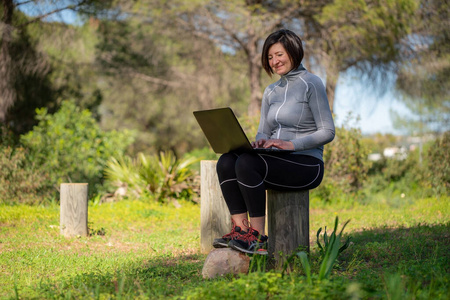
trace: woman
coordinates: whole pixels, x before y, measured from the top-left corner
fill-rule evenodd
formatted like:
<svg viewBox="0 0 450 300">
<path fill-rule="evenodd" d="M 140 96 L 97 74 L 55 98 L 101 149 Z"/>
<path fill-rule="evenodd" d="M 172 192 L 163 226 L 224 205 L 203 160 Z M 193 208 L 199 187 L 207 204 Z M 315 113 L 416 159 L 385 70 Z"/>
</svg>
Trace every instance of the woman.
<svg viewBox="0 0 450 300">
<path fill-rule="evenodd" d="M 302 40 L 290 30 L 280 30 L 269 35 L 264 43 L 261 60 L 264 69 L 270 77 L 275 73 L 280 75 L 280 79 L 266 88 L 263 95 L 260 121 L 256 141 L 252 143 L 253 147 L 289 149 L 294 152 L 273 154 L 227 153 L 221 156 L 217 164 L 217 171 L 221 189 L 231 215 L 233 225 L 232 232 L 214 240 L 213 247 L 230 247 L 236 250 L 247 253 L 267 254 L 267 238 L 265 231 L 266 189 L 283 190 L 308 190 L 317 187 L 321 182 L 324 174 L 323 145 L 332 141 L 335 134 L 334 124 L 324 86 L 320 78 L 308 72 L 302 65 L 303 53 Z"/>
</svg>

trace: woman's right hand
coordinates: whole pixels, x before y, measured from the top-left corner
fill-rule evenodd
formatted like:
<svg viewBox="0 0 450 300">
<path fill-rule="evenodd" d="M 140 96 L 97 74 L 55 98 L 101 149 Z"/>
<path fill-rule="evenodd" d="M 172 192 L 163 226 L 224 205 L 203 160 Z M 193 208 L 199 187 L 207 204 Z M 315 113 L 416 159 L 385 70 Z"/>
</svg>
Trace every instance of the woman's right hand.
<svg viewBox="0 0 450 300">
<path fill-rule="evenodd" d="M 261 139 L 259 140 L 251 143 L 251 144 L 253 148 L 263 148 L 264 145 L 266 141 L 265 139 Z"/>
</svg>

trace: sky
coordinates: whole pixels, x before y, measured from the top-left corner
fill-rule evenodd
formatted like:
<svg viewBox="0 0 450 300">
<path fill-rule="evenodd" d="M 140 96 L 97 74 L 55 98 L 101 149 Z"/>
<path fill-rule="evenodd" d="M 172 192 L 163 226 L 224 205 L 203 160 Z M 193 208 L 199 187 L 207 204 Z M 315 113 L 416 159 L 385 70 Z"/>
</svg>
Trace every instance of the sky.
<svg viewBox="0 0 450 300">
<path fill-rule="evenodd" d="M 382 133 L 401 134 L 401 130 L 394 129 L 390 114 L 391 110 L 399 112 L 403 115 L 408 113 L 409 111 L 402 102 L 398 100 L 392 91 L 388 90 L 384 95 L 380 96 L 376 95 L 369 89 L 365 89 L 361 82 L 353 82 L 347 84 L 344 82 L 339 83 L 335 95 L 334 113 L 336 116 L 335 122 L 337 126 L 341 126 L 350 111 L 354 117 L 360 117 L 357 123 L 353 122 L 352 124 L 361 129 L 362 134 L 367 135 L 377 133 Z"/>
<path fill-rule="evenodd" d="M 362 134 L 385 133 L 400 134 L 402 133 L 394 128 L 390 115 L 390 110 L 401 111 L 407 112 L 408 111 L 402 103 L 396 99 L 393 92 L 388 90 L 383 96 L 378 96 L 365 87 L 359 81 L 350 78 L 350 76 L 342 76 L 338 84 L 335 94 L 335 98 L 334 113 L 336 116 L 335 122 L 337 126 L 341 126 L 349 112 L 354 116 L 360 119 L 358 123 L 352 122 L 353 127 L 357 127 L 361 129 Z M 68 10 L 64 10 L 47 18 L 46 20 L 53 21 L 62 21 L 73 24 L 80 22 L 75 12 Z M 18 7 L 28 14 L 32 15 L 41 13 L 41 11 L 36 11 L 31 2 L 30 5 L 25 5 Z M 392 82 L 386 85 L 388 87 L 392 86 Z M 64 1 L 59 2 L 64 4 Z"/>
</svg>

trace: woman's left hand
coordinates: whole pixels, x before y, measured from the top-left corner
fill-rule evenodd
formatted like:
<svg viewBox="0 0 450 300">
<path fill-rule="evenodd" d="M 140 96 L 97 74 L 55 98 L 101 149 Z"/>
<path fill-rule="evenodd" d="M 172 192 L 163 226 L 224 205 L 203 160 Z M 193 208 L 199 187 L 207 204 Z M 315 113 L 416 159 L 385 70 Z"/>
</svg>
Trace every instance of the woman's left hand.
<svg viewBox="0 0 450 300">
<path fill-rule="evenodd" d="M 266 140 L 263 146 L 265 148 L 275 147 L 276 148 L 288 150 L 293 150 L 295 149 L 293 143 L 290 141 L 286 141 L 278 139 L 268 139 L 270 140 Z"/>
</svg>

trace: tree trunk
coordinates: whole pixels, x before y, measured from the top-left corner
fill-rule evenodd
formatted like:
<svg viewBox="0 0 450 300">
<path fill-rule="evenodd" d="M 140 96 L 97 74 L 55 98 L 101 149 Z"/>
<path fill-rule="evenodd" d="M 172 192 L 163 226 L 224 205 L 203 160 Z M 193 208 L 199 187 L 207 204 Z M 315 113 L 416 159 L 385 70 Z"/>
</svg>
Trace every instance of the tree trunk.
<svg viewBox="0 0 450 300">
<path fill-rule="evenodd" d="M 13 72 L 12 62 L 9 45 L 12 37 L 12 19 L 14 8 L 13 0 L 3 0 L 3 14 L 1 22 L 3 26 L 1 35 L 0 48 L 0 122 L 4 122 L 8 108 L 14 103 L 15 95 L 13 77 L 12 70 Z"/>
<path fill-rule="evenodd" d="M 332 113 L 333 113 L 334 109 L 334 105 L 335 93 L 337 82 L 339 76 L 339 72 L 337 67 L 335 63 L 334 62 L 330 62 L 326 68 L 326 91 L 330 108 Z"/>
<path fill-rule="evenodd" d="M 259 115 L 261 106 L 262 95 L 261 88 L 261 80 L 260 82 L 261 75 L 260 56 L 257 50 L 257 43 L 258 39 L 255 37 L 248 42 L 246 51 L 248 56 L 249 68 L 250 90 L 250 101 L 248 109 L 248 115 L 251 117 Z"/>
</svg>

